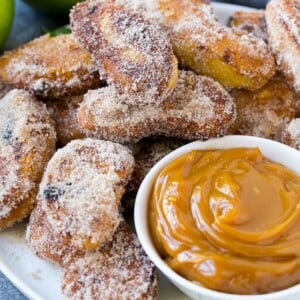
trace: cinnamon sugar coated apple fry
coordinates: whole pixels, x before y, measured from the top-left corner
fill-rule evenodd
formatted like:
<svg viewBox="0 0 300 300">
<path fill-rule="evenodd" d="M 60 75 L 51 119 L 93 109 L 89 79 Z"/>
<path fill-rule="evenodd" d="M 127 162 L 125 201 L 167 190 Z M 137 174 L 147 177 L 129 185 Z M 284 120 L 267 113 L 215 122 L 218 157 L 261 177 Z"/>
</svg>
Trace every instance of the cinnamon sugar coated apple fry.
<svg viewBox="0 0 300 300">
<path fill-rule="evenodd" d="M 300 2 L 297 0 L 271 0 L 266 7 L 266 17 L 268 32 L 269 44 L 276 56 L 277 63 L 284 74 L 292 83 L 296 91 L 300 93 L 300 13 L 299 15 L 300 7 Z"/>
<path fill-rule="evenodd" d="M 134 142 L 151 135 L 162 135 L 189 140 L 200 139 L 204 140 L 213 137 L 222 136 L 233 122 L 235 118 L 235 106 L 233 100 L 220 84 L 207 77 L 197 75 L 189 71 L 181 71 L 178 80 L 177 84 L 171 96 L 159 105 L 151 105 L 140 107 L 128 104 L 135 101 L 131 99 L 128 101 L 129 94 L 119 94 L 113 86 L 106 87 L 101 89 L 89 91 L 84 97 L 84 101 L 81 103 L 78 114 L 79 123 L 85 129 L 85 134 L 99 138 L 104 139 L 121 142 Z"/>
<path fill-rule="evenodd" d="M 238 11 L 236 12 L 231 16 L 229 21 L 230 27 L 238 28 L 247 31 L 248 33 L 252 33 L 256 36 L 263 39 L 266 43 L 268 39 L 267 34 L 267 29 L 265 17 L 265 11 L 263 10 L 256 10 L 254 11 Z"/>
<path fill-rule="evenodd" d="M 62 243 L 70 245 L 83 250 L 97 249 L 104 243 L 109 240 L 120 222 L 119 207 L 120 201 L 132 172 L 134 163 L 134 159 L 127 147 L 107 141 L 88 139 L 74 140 L 56 152 L 49 162 L 46 169 L 39 189 L 38 202 L 47 217 L 47 221 L 53 233 L 59 238 Z"/>
<path fill-rule="evenodd" d="M 71 300 L 88 299 L 116 299 L 147 300 L 158 299 L 158 289 L 157 274 L 153 263 L 148 259 L 141 246 L 136 236 L 132 233 L 127 224 L 123 220 L 120 224 L 113 237 L 113 239 L 96 252 L 87 254 L 67 266 L 64 270 L 62 285 L 62 289 L 64 296 Z"/>
<path fill-rule="evenodd" d="M 42 175 L 45 166 L 55 150 L 56 135 L 53 122 L 50 117 L 44 104 L 40 103 L 26 92 L 22 90 L 11 90 L 4 98 L 0 100 L 0 229 L 7 227 L 23 219 L 29 215 L 36 202 L 36 195 L 38 191 L 38 185 Z"/>
<path fill-rule="evenodd" d="M 66 266 L 73 260 L 79 257 L 83 256 L 84 252 L 68 244 L 61 243 L 58 237 L 55 235 L 47 221 L 47 217 L 44 211 L 42 210 L 41 205 L 37 205 L 31 214 L 29 223 L 27 227 L 26 236 L 26 240 L 28 244 L 34 253 L 41 258 L 50 262 L 60 267 Z"/>
<path fill-rule="evenodd" d="M 234 90 L 230 92 L 231 95 L 234 99 L 236 105 L 237 115 L 236 119 L 232 126 L 229 128 L 228 133 L 258 136 L 278 140 L 280 139 L 280 134 L 283 127 L 296 116 L 297 102 L 297 97 L 293 90 L 288 84 L 282 74 L 278 73 L 262 88 L 256 91 L 238 90 Z"/>
<path fill-rule="evenodd" d="M 154 165 L 161 159 L 172 151 L 179 147 L 185 145 L 186 141 L 178 139 L 162 137 L 149 137 L 142 140 L 135 144 L 133 153 L 135 160 L 135 164 L 132 176 L 126 187 L 126 192 L 123 197 L 121 201 L 121 208 L 123 213 L 128 215 L 132 213 L 135 201 L 137 191 L 142 181 L 147 174 Z"/>
<path fill-rule="evenodd" d="M 260 88 L 273 76 L 275 69 L 275 65 L 273 56 L 265 42 L 261 39 L 247 33 L 245 31 L 226 27 L 218 21 L 210 5 L 205 4 L 195 0 L 156 0 L 158 8 L 162 16 L 161 19 L 163 23 L 168 29 L 174 52 L 182 66 L 191 69 L 197 73 L 209 76 L 220 82 L 224 86 L 230 88 L 243 88 L 253 90 Z"/>
<path fill-rule="evenodd" d="M 55 127 L 57 134 L 57 141 L 60 146 L 65 145 L 72 140 L 77 139 L 84 138 L 85 136 L 80 127 L 77 118 L 77 113 L 79 106 L 83 99 L 82 95 L 77 96 L 73 96 L 65 97 L 61 99 L 47 99 L 47 108 L 51 116 L 55 122 Z"/>
<path fill-rule="evenodd" d="M 14 50 L 7 52 L 0 57 L 0 78 L 4 83 L 8 84 L 31 91 L 34 95 L 45 97 L 59 97 L 69 95 L 75 95 L 86 92 L 88 89 L 102 86 L 103 84 L 99 79 L 98 71 L 91 56 L 76 40 L 72 34 L 68 34 L 51 37 L 48 33 L 27 43 Z"/>
<path fill-rule="evenodd" d="M 155 103 L 165 98 L 174 89 L 178 75 L 177 60 L 173 53 L 169 39 L 166 33 L 156 24 L 146 19 L 140 11 L 132 9 L 124 5 L 119 5 L 113 2 L 105 2 L 85 1 L 76 5 L 71 12 L 71 26 L 74 33 L 85 48 L 90 51 L 101 69 L 109 84 L 114 84 L 120 92 L 124 92 L 134 94 L 140 94 L 142 98 L 134 97 L 135 101 L 142 104 L 147 103 Z"/>
<path fill-rule="evenodd" d="M 0 99 L 2 99 L 9 91 L 13 89 L 13 87 L 9 85 L 4 84 L 1 80 L 0 78 Z"/>
<path fill-rule="evenodd" d="M 283 129 L 281 133 L 281 142 L 290 146 L 298 150 L 300 150 L 300 118 L 294 118 L 296 119 L 291 120 Z"/>
<path fill-rule="evenodd" d="M 138 150 L 134 153 L 135 163 L 134 172 L 133 170 L 132 176 L 126 188 L 126 192 L 134 191 L 136 192 L 145 176 L 156 163 L 165 156 L 172 151 L 188 142 L 174 138 L 158 137 L 150 137 L 139 141 L 137 146 Z"/>
</svg>

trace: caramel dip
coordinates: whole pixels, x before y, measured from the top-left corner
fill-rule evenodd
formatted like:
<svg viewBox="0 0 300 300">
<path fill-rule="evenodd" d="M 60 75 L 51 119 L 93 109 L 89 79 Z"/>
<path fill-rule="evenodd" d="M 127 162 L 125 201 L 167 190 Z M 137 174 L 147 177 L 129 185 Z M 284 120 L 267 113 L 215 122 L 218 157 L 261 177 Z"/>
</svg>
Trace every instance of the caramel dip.
<svg viewBox="0 0 300 300">
<path fill-rule="evenodd" d="M 189 280 L 218 291 L 239 294 L 253 294 L 266 293 L 286 288 L 300 282 L 300 176 L 288 169 L 265 158 L 258 148 L 235 148 L 226 150 L 198 150 L 192 151 L 176 159 L 161 171 L 155 182 L 150 203 L 149 218 L 152 237 L 161 256 L 172 269 Z"/>
</svg>

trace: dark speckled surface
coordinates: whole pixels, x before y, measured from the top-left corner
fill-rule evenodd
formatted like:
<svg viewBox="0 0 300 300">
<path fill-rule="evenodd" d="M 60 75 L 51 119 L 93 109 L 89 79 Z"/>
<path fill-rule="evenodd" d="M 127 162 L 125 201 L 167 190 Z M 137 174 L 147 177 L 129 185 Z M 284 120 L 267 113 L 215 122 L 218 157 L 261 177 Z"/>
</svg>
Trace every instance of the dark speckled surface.
<svg viewBox="0 0 300 300">
<path fill-rule="evenodd" d="M 16 0 L 16 4 L 15 19 L 13 27 L 8 40 L 4 48 L 6 50 L 12 49 L 21 44 L 31 39 L 44 33 L 44 28 L 52 29 L 67 23 L 68 19 L 53 20 L 52 18 L 43 15 L 35 11 L 26 5 L 20 0 Z M 27 300 L 28 298 L 23 295 L 6 279 L 4 275 L 0 273 L 0 300 Z M 262 7 L 266 1 L 262 0 L 242 0 L 224 1 L 222 2 L 234 3 L 238 3 L 251 6 Z"/>
</svg>

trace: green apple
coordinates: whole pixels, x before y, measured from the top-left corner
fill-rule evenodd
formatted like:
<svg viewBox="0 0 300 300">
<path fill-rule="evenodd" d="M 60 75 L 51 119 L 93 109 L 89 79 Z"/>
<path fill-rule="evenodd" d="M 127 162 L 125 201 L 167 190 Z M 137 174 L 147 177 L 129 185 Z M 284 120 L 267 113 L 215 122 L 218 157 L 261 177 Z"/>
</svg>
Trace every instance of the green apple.
<svg viewBox="0 0 300 300">
<path fill-rule="evenodd" d="M 14 0 L 0 0 L 0 49 L 2 48 L 7 38 L 11 28 L 13 20 L 14 12 Z"/>
<path fill-rule="evenodd" d="M 48 14 L 55 15 L 64 14 L 69 12 L 70 8 L 78 2 L 83 0 L 23 0 L 27 3 L 34 8 L 38 10 Z"/>
</svg>

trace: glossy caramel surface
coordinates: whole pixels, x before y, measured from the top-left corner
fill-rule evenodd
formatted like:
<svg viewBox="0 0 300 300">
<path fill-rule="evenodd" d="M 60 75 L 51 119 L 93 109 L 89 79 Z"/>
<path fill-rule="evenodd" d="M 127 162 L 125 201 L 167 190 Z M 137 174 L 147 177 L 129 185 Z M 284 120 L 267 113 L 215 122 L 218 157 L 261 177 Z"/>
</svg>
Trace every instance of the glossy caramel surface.
<svg viewBox="0 0 300 300">
<path fill-rule="evenodd" d="M 254 294 L 265 293 L 282 289 L 300 282 L 300 177 L 290 170 L 263 157 L 258 148 L 236 148 L 226 150 L 192 151 L 176 159 L 161 171 L 154 185 L 150 203 L 149 218 L 152 237 L 159 252 L 172 269 L 186 278 L 218 291 L 240 294 Z"/>
</svg>

